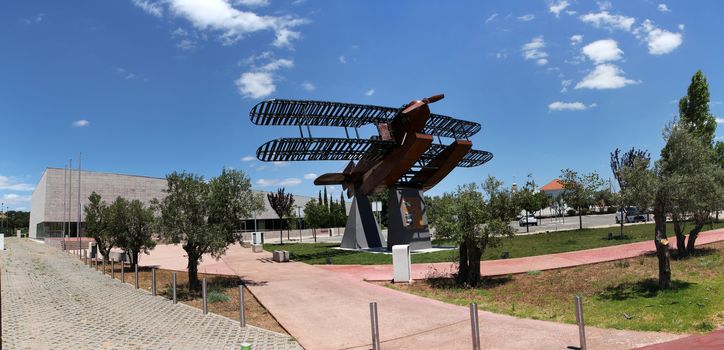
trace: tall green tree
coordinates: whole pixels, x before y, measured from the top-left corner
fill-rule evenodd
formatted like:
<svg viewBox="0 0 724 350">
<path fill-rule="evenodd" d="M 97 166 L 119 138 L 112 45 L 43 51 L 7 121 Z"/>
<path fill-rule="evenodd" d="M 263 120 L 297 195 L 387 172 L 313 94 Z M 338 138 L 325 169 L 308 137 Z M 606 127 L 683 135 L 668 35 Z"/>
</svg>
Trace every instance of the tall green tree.
<svg viewBox="0 0 724 350">
<path fill-rule="evenodd" d="M 117 246 L 123 249 L 130 258 L 131 268 L 139 263 L 138 258 L 141 252 L 147 253 L 156 246 L 153 236 L 155 222 L 153 209 L 144 206 L 142 202 L 138 200 L 129 201 L 119 196 L 110 207 L 110 218 L 109 223 L 111 228 L 115 234 Z"/>
<path fill-rule="evenodd" d="M 581 174 L 570 169 L 564 169 L 561 173 L 561 182 L 563 186 L 563 197 L 566 203 L 576 209 L 579 217 L 579 229 L 583 229 L 582 224 L 582 217 L 584 209 L 588 209 L 593 203 L 595 199 L 595 193 L 603 186 L 603 181 L 595 171 L 588 174 Z"/>
<path fill-rule="evenodd" d="M 710 101 L 710 95 L 707 80 L 701 70 L 697 70 L 697 72 L 692 76 L 690 85 L 687 90 L 687 95 L 681 98 L 679 102 L 679 117 L 682 125 L 687 128 L 690 133 L 701 140 L 705 145 L 711 146 L 713 141 L 717 124 L 716 119 L 711 113 L 709 105 Z"/>
<path fill-rule="evenodd" d="M 325 185 L 323 191 L 324 191 L 323 198 L 323 204 L 325 208 L 329 211 L 330 205 L 329 205 L 327 189 Z"/>
<path fill-rule="evenodd" d="M 188 260 L 187 268 L 190 288 L 198 290 L 200 286 L 198 275 L 198 265 L 205 253 L 217 259 L 224 254 L 228 246 L 240 240 L 240 221 L 263 208 L 263 199 L 252 192 L 249 178 L 241 171 L 224 169 L 220 175 L 207 181 L 202 176 L 181 172 L 174 172 L 166 176 L 167 182 L 166 197 L 160 201 L 156 201 L 154 207 L 159 214 L 159 227 L 162 237 L 169 243 L 181 243 Z"/>
<path fill-rule="evenodd" d="M 292 194 L 285 194 L 285 188 L 282 187 L 277 190 L 277 193 L 268 193 L 267 198 L 272 208 L 278 216 L 280 220 L 280 222 L 284 222 L 284 218 L 291 211 L 294 203 L 294 198 Z M 280 225 L 280 244 L 283 244 L 283 231 Z"/>
<path fill-rule="evenodd" d="M 689 125 L 680 121 L 669 126 L 665 132 L 667 136 L 667 142 L 662 152 L 660 163 L 661 176 L 669 178 L 673 185 L 668 189 L 671 202 L 670 212 L 677 241 L 677 249 L 679 256 L 684 257 L 694 251 L 695 241 L 704 225 L 711 221 L 711 213 L 721 207 L 724 178 L 724 171 L 716 162 L 713 155 L 713 149 L 688 127 Z M 693 226 L 689 233 L 689 240 L 687 245 L 685 230 L 687 219 L 691 219 Z"/>
<path fill-rule="evenodd" d="M 316 200 L 311 200 L 305 204 L 304 211 L 304 215 L 305 221 L 308 226 L 312 228 L 314 238 L 316 243 L 316 229 L 323 227 L 326 221 L 326 211 L 324 208 L 323 204 L 321 204 Z"/>
<path fill-rule="evenodd" d="M 95 240 L 98 251 L 105 260 L 113 247 L 117 245 L 117 236 L 110 222 L 110 208 L 100 195 L 93 191 L 88 198 L 89 203 L 84 205 L 85 223 L 85 231 L 87 236 Z"/>
</svg>

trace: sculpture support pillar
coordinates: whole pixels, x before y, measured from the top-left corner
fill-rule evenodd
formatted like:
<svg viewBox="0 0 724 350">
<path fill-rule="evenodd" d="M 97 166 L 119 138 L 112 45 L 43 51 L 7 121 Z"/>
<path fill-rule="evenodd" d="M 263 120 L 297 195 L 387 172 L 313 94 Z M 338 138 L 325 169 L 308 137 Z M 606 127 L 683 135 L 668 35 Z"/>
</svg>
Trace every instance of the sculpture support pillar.
<svg viewBox="0 0 724 350">
<path fill-rule="evenodd" d="M 342 248 L 355 249 L 376 248 L 380 248 L 384 246 L 385 242 L 384 238 L 381 234 L 379 227 L 374 217 L 372 210 L 371 205 L 367 196 L 356 194 L 353 198 L 350 213 L 348 217 L 341 245 Z"/>
<path fill-rule="evenodd" d="M 390 187 L 388 193 L 388 224 L 387 249 L 391 252 L 392 246 L 402 244 L 409 244 L 412 251 L 416 250 L 432 248 L 431 240 L 426 213 L 423 191 L 421 189 L 409 188 L 396 188 Z"/>
</svg>

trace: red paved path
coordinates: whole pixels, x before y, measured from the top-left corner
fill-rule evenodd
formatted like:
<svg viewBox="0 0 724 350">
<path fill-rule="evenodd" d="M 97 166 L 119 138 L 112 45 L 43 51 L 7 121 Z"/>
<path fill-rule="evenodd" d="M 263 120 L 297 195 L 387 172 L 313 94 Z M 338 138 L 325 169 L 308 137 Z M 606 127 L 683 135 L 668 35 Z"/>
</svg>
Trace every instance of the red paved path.
<svg viewBox="0 0 724 350">
<path fill-rule="evenodd" d="M 388 349 L 470 349 L 469 314 L 467 308 L 409 294 L 364 282 L 360 279 L 372 271 L 380 279 L 389 279 L 391 275 L 390 266 L 314 266 L 296 262 L 281 264 L 269 262 L 270 252 L 255 254 L 234 244 L 219 261 L 205 256 L 199 272 L 241 276 L 257 298 L 306 349 L 369 349 L 369 301 L 379 302 L 382 347 Z M 564 349 L 577 344 L 577 329 L 574 325 L 526 319 L 480 311 L 480 329 L 485 349 Z M 483 268 L 486 275 L 513 273 L 574 266 L 637 256 L 652 250 L 651 241 L 632 244 L 545 256 L 483 262 Z M 632 348 L 679 339 L 681 335 L 660 333 L 627 331 L 587 327 L 589 348 L 611 350 Z M 186 260 L 180 246 L 160 245 L 140 260 L 143 265 L 156 265 L 166 269 L 185 270 Z M 704 337 L 689 338 L 685 341 L 665 344 L 662 350 L 695 349 L 691 344 L 702 344 L 699 349 L 721 349 L 718 333 Z M 701 234 L 698 245 L 724 240 L 724 229 Z M 414 272 L 418 278 L 423 277 L 431 266 L 450 268 L 450 264 L 415 264 Z"/>
<path fill-rule="evenodd" d="M 634 257 L 655 251 L 654 243 L 649 241 L 555 254 L 519 258 L 481 261 L 481 274 L 485 276 L 494 276 L 528 272 L 532 270 L 545 270 L 563 268 L 616 260 Z M 342 273 L 354 278 L 369 281 L 388 281 L 393 279 L 392 265 L 321 265 L 320 267 L 327 270 Z M 432 274 L 438 275 L 449 275 L 456 271 L 453 263 L 422 263 L 412 265 L 412 271 L 413 279 L 423 279 Z M 696 243 L 698 245 L 716 242 L 724 240 L 724 228 L 700 233 Z M 676 239 L 670 239 L 672 249 L 676 247 Z"/>
<path fill-rule="evenodd" d="M 704 335 L 700 335 L 688 337 L 665 343 L 638 348 L 640 350 L 719 350 L 724 349 L 724 330 L 720 330 Z"/>
</svg>

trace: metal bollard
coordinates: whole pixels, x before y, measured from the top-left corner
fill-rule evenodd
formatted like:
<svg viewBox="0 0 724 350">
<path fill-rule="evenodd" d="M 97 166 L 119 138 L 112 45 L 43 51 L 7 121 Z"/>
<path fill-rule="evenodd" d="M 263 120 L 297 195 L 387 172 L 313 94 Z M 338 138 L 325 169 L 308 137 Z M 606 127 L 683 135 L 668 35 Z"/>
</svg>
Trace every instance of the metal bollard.
<svg viewBox="0 0 724 350">
<path fill-rule="evenodd" d="M 380 350 L 380 346 L 379 327 L 378 323 L 377 302 L 371 302 L 370 305 L 371 328 L 372 338 L 372 346 L 373 350 Z"/>
<path fill-rule="evenodd" d="M 246 326 L 245 320 L 244 301 L 244 288 L 242 284 L 240 284 L 239 287 L 239 305 L 240 303 L 239 312 L 239 318 L 241 328 Z"/>
<path fill-rule="evenodd" d="M 470 309 L 471 326 L 472 334 L 472 338 L 473 350 L 481 350 L 480 339 L 479 323 L 478 314 L 478 309 L 476 303 L 470 303 L 469 307 Z"/>
<path fill-rule="evenodd" d="M 115 279 L 115 275 L 114 260 L 112 259 L 110 260 L 111 264 L 111 278 L 114 279 Z"/>
<path fill-rule="evenodd" d="M 205 277 L 202 282 L 202 299 L 203 313 L 204 315 L 208 313 L 207 298 L 207 280 Z"/>
<path fill-rule="evenodd" d="M 139 288 L 138 281 L 138 265 L 136 262 L 135 266 L 134 277 L 134 283 L 135 289 L 137 289 Z"/>
<path fill-rule="evenodd" d="M 152 295 L 155 296 L 157 295 L 156 286 L 156 268 L 152 268 Z"/>
<path fill-rule="evenodd" d="M 576 295 L 575 297 L 576 317 L 579 329 L 579 333 L 580 349 L 585 350 L 587 349 L 586 343 L 585 330 L 582 305 L 582 300 L 580 296 Z"/>
<path fill-rule="evenodd" d="M 173 304 L 176 304 L 177 302 L 177 289 L 176 276 L 176 272 L 173 272 L 172 275 L 172 288 L 173 300 Z"/>
<path fill-rule="evenodd" d="M 125 283 L 125 274 L 124 276 L 125 269 L 125 265 L 124 261 L 121 261 L 121 282 L 124 283 Z"/>
</svg>

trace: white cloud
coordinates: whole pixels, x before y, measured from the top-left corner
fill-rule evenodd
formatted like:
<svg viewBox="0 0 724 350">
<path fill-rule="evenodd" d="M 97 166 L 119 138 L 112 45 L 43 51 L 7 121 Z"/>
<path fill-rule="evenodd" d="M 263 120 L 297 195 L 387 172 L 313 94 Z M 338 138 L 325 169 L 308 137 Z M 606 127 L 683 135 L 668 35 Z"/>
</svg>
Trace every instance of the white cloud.
<svg viewBox="0 0 724 350">
<path fill-rule="evenodd" d="M 7 205 L 11 205 L 23 203 L 27 203 L 31 201 L 31 196 L 29 195 L 20 195 L 12 193 L 8 193 L 10 194 L 3 194 L 1 198 L 2 198 L 2 202 L 6 204 Z"/>
<path fill-rule="evenodd" d="M 278 167 L 284 167 L 288 165 L 289 163 L 285 161 L 274 161 L 273 164 Z"/>
<path fill-rule="evenodd" d="M 238 91 L 243 97 L 256 99 L 268 96 L 276 91 L 275 79 L 277 71 L 283 68 L 291 68 L 294 64 L 292 60 L 286 59 L 275 59 L 270 52 L 265 52 L 261 54 L 252 56 L 248 58 L 240 61 L 240 64 L 252 65 L 252 70 L 241 74 L 239 78 L 235 81 Z M 265 64 L 258 65 L 261 60 L 266 60 Z"/>
<path fill-rule="evenodd" d="M 256 7 L 265 6 L 269 5 L 269 0 L 233 0 L 234 4 L 246 6 L 251 7 Z"/>
<path fill-rule="evenodd" d="M 577 34 L 570 37 L 571 45 L 577 45 L 581 43 L 583 39 L 583 35 Z"/>
<path fill-rule="evenodd" d="M 531 14 L 526 14 L 517 18 L 518 20 L 523 21 L 525 22 L 534 20 L 536 17 L 535 15 Z"/>
<path fill-rule="evenodd" d="M 604 39 L 602 40 L 595 41 L 583 47 L 582 50 L 583 54 L 585 55 L 596 64 L 604 63 L 604 62 L 620 60 L 623 54 L 622 50 L 618 48 L 616 40 L 610 39 Z"/>
<path fill-rule="evenodd" d="M 568 87 L 571 85 L 572 81 L 573 80 L 563 80 L 562 79 L 561 84 L 562 87 L 560 92 L 563 93 L 567 92 L 568 91 Z"/>
<path fill-rule="evenodd" d="M 502 50 L 496 53 L 496 55 L 495 55 L 497 59 L 503 59 L 507 58 L 507 53 L 505 49 Z"/>
<path fill-rule="evenodd" d="M 367 96 L 371 96 L 375 93 L 375 89 L 370 89 L 366 91 L 365 94 Z"/>
<path fill-rule="evenodd" d="M 724 123 L 724 118 L 716 118 L 716 122 L 717 124 L 721 124 Z"/>
<path fill-rule="evenodd" d="M 262 179 L 257 179 L 256 184 L 263 187 L 278 186 L 295 186 L 300 184 L 303 182 L 297 178 L 275 179 Z"/>
<path fill-rule="evenodd" d="M 0 175 L 0 190 L 23 191 L 32 191 L 34 188 L 34 186 L 30 184 L 20 182 L 16 178 L 5 176 Z"/>
<path fill-rule="evenodd" d="M 243 162 L 247 162 L 252 161 L 256 159 L 256 157 L 249 155 L 247 156 L 245 156 L 240 159 Z"/>
<path fill-rule="evenodd" d="M 187 39 L 183 39 L 178 42 L 176 46 L 180 49 L 186 51 L 194 49 L 196 46 L 196 42 L 192 40 Z"/>
<path fill-rule="evenodd" d="M 670 53 L 681 45 L 683 41 L 683 35 L 680 33 L 675 33 L 659 28 L 653 24 L 653 22 L 647 19 L 643 23 L 643 24 L 634 31 L 637 37 L 647 42 L 649 53 L 655 55 L 661 55 Z"/>
<path fill-rule="evenodd" d="M 22 20 L 25 24 L 30 25 L 30 24 L 42 22 L 45 16 L 45 14 L 43 13 L 38 13 L 37 15 L 31 18 L 26 18 Z"/>
<path fill-rule="evenodd" d="M 488 17 L 485 21 L 485 24 L 487 24 L 492 21 L 497 17 L 500 15 L 498 13 L 494 13 Z"/>
<path fill-rule="evenodd" d="M 657 9 L 661 12 L 671 12 L 671 11 L 667 6 L 666 4 L 662 3 L 660 4 L 658 4 Z"/>
<path fill-rule="evenodd" d="M 589 13 L 579 17 L 581 21 L 592 25 L 597 28 L 602 28 L 611 30 L 618 29 L 618 30 L 631 31 L 632 27 L 635 22 L 635 18 L 621 15 L 614 15 L 610 14 L 606 11 L 602 11 L 598 13 Z"/>
<path fill-rule="evenodd" d="M 82 127 L 86 127 L 90 126 L 90 122 L 88 120 L 82 119 L 81 120 L 77 120 L 72 123 L 72 126 L 78 128 Z"/>
<path fill-rule="evenodd" d="M 259 15 L 254 12 L 237 9 L 233 6 L 262 6 L 268 4 L 268 0 L 161 0 L 157 1 L 145 0 L 132 0 L 133 4 L 155 17 L 162 17 L 166 12 L 187 20 L 199 31 L 219 33 L 219 39 L 227 46 L 235 43 L 247 34 L 262 31 L 272 31 L 276 35 L 272 45 L 279 47 L 290 47 L 292 41 L 300 38 L 300 33 L 292 29 L 309 22 L 308 20 L 291 16 L 275 16 Z"/>
<path fill-rule="evenodd" d="M 316 86 L 313 84 L 309 82 L 305 82 L 300 86 L 306 91 L 312 91 L 316 90 Z"/>
<path fill-rule="evenodd" d="M 605 11 L 608 10 L 612 8 L 612 3 L 609 1 L 597 1 L 596 3 L 601 11 Z"/>
<path fill-rule="evenodd" d="M 588 106 L 581 102 L 563 102 L 557 101 L 548 105 L 549 111 L 572 111 L 583 110 L 594 107 L 597 105 L 594 103 Z"/>
<path fill-rule="evenodd" d="M 345 56 L 344 55 L 340 55 L 338 59 L 340 63 L 345 64 L 347 63 L 347 60 Z"/>
<path fill-rule="evenodd" d="M 616 66 L 611 64 L 601 64 L 596 66 L 594 70 L 584 77 L 581 81 L 576 84 L 575 89 L 615 89 L 624 87 L 628 85 L 639 83 L 641 81 L 634 81 L 623 76 L 624 72 Z"/>
<path fill-rule="evenodd" d="M 679 24 L 678 27 L 680 31 L 684 31 L 685 27 L 685 25 L 683 24 Z"/>
<path fill-rule="evenodd" d="M 551 2 L 549 6 L 549 12 L 552 13 L 558 18 L 561 11 L 562 11 L 570 5 L 568 1 L 566 0 L 562 0 L 555 2 Z"/>
<path fill-rule="evenodd" d="M 116 73 L 120 76 L 127 80 L 130 80 L 139 78 L 140 77 L 136 74 L 123 68 L 119 67 L 117 68 L 116 69 Z"/>
<path fill-rule="evenodd" d="M 308 173 L 304 175 L 303 178 L 307 180 L 313 180 L 317 178 L 318 176 L 317 174 L 313 173 Z"/>
<path fill-rule="evenodd" d="M 276 89 L 273 78 L 271 73 L 267 72 L 246 72 L 241 74 L 240 78 L 235 81 L 239 93 L 244 97 L 256 99 L 271 95 Z"/>
<path fill-rule="evenodd" d="M 152 15 L 158 18 L 162 18 L 164 13 L 163 8 L 160 1 L 156 2 L 157 1 L 141 0 L 132 0 L 133 4 L 141 9 L 148 14 Z"/>
<path fill-rule="evenodd" d="M 522 49 L 523 55 L 526 60 L 535 60 L 537 65 L 544 65 L 548 63 L 547 59 L 548 55 L 543 49 L 545 48 L 545 42 L 542 35 L 534 38 L 530 42 L 523 45 L 521 49 Z"/>
</svg>

